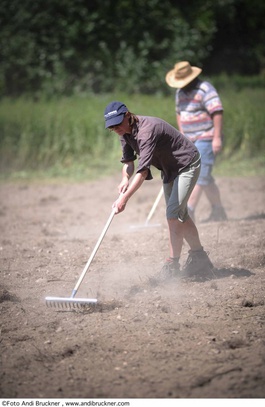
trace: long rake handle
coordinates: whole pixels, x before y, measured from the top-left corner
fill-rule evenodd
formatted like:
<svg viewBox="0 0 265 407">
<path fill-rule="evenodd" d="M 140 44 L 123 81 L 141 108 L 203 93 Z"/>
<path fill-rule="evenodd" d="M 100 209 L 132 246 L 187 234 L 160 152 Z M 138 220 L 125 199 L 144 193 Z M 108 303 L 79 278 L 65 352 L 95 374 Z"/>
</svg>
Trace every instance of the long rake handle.
<svg viewBox="0 0 265 407">
<path fill-rule="evenodd" d="M 74 298 L 83 279 L 92 261 L 95 256 L 100 245 L 109 227 L 116 212 L 116 208 L 113 208 L 113 209 L 105 226 L 95 246 L 93 251 L 84 268 L 72 292 L 71 297 L 72 298 Z"/>
<path fill-rule="evenodd" d="M 153 215 L 160 200 L 163 194 L 163 186 L 162 186 L 159 192 L 153 205 L 147 218 L 145 222 L 145 226 L 147 225 Z"/>
</svg>

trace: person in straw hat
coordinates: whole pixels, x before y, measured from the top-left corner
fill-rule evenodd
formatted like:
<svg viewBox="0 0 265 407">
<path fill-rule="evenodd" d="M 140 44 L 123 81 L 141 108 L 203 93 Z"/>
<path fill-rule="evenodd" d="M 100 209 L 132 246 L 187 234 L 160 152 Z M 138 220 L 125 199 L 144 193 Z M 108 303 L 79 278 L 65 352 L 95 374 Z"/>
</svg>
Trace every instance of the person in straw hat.
<svg viewBox="0 0 265 407">
<path fill-rule="evenodd" d="M 160 118 L 132 114 L 123 102 L 113 101 L 107 105 L 104 112 L 105 128 L 115 132 L 119 136 L 122 150 L 122 179 L 118 186 L 119 197 L 113 204 L 117 214 L 123 211 L 132 195 L 140 188 L 144 181 L 152 179 L 151 166 L 156 167 L 161 173 L 166 204 L 166 214 L 169 233 L 169 257 L 157 276 L 159 280 L 164 280 L 179 277 L 205 278 L 205 275 L 213 274 L 213 266 L 206 252 L 202 247 L 197 228 L 188 213 L 187 203 L 190 195 L 196 183 L 200 170 L 200 155 L 195 145 L 175 128 Z M 179 262 L 184 238 L 190 247 L 189 254 L 183 269 L 181 271 Z M 134 162 L 138 159 L 136 171 Z"/>
<path fill-rule="evenodd" d="M 201 222 L 218 221 L 228 220 L 222 204 L 219 189 L 212 175 L 212 171 L 216 155 L 222 150 L 222 143 L 223 107 L 219 96 L 215 88 L 209 82 L 200 80 L 198 77 L 202 71 L 200 67 L 192 66 L 186 60 L 175 64 L 174 68 L 168 72 L 165 79 L 169 86 L 177 89 L 175 97 L 176 115 L 177 124 L 180 131 L 194 143 L 201 155 L 201 171 L 196 185 L 193 190 L 188 202 L 188 208 L 190 216 L 195 220 L 195 210 L 203 192 L 204 192 L 211 205 L 211 212 L 209 217 Z"/>
</svg>

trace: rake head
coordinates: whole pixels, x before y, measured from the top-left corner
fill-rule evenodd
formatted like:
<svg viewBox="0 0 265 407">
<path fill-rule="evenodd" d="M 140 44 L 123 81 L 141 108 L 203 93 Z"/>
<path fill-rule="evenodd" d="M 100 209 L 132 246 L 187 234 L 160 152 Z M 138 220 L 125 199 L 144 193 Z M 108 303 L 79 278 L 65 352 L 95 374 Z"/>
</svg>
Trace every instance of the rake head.
<svg viewBox="0 0 265 407">
<path fill-rule="evenodd" d="M 45 299 L 47 307 L 55 307 L 60 309 L 71 308 L 83 308 L 89 305 L 93 304 L 97 304 L 97 299 L 78 298 L 66 297 L 46 297 Z"/>
</svg>

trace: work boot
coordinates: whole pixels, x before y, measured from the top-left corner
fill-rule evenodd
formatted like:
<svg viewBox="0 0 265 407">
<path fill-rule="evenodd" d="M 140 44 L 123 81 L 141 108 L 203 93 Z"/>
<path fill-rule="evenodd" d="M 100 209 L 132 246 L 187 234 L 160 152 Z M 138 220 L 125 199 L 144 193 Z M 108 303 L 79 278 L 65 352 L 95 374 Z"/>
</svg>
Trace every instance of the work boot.
<svg viewBox="0 0 265 407">
<path fill-rule="evenodd" d="M 180 271 L 180 269 L 179 258 L 168 258 L 165 263 L 160 272 L 158 278 L 162 281 L 168 280 L 170 279 L 179 277 Z"/>
<path fill-rule="evenodd" d="M 208 256 L 208 254 L 203 249 L 196 251 L 194 251 L 190 250 L 185 264 L 183 268 L 183 272 L 186 277 L 206 277 L 211 275 L 212 276 L 214 275 L 213 271 L 214 267 Z"/>
<path fill-rule="evenodd" d="M 212 209 L 212 211 L 209 217 L 208 218 L 201 221 L 203 223 L 212 222 L 225 221 L 227 220 L 227 216 L 225 211 L 223 207 L 217 207 L 213 206 Z"/>
</svg>

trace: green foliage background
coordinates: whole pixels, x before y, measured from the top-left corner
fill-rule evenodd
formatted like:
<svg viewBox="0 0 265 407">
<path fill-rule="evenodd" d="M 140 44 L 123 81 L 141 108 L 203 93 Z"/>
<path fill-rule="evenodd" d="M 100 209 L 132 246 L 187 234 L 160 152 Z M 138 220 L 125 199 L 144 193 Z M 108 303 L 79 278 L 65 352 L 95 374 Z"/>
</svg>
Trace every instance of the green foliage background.
<svg viewBox="0 0 265 407">
<path fill-rule="evenodd" d="M 259 0 L 149 0 L 92 0 L 45 0 L 0 0 L 0 96 L 17 96 L 25 93 L 39 97 L 47 96 L 120 91 L 139 93 L 167 93 L 168 89 L 164 81 L 165 74 L 178 60 L 187 60 L 196 65 L 203 66 L 205 72 L 210 75 L 222 73 L 248 75 L 259 75 L 265 67 L 265 28 L 264 24 L 265 10 L 265 3 Z"/>
<path fill-rule="evenodd" d="M 111 173 L 121 169 L 119 137 L 115 133 L 105 130 L 103 113 L 106 105 L 112 100 L 122 100 L 135 114 L 158 116 L 175 125 L 174 91 L 171 96 L 155 95 L 157 96 L 121 93 L 82 97 L 66 97 L 35 102 L 31 99 L 3 99 L 0 111 L 0 130 L 1 134 L 0 151 L 1 172 L 2 178 L 13 177 L 17 178 L 33 176 L 64 177 L 71 178 L 88 179 Z M 221 96 L 225 110 L 224 123 L 225 144 L 223 154 L 218 158 L 220 165 L 227 175 L 236 175 L 265 173 L 265 145 L 264 130 L 265 126 L 264 103 L 264 89 L 246 89 L 239 91 L 229 89 L 221 92 Z"/>
<path fill-rule="evenodd" d="M 0 6 L 0 163 L 2 178 L 12 173 L 19 177 L 34 173 L 68 177 L 73 173 L 80 178 L 115 170 L 119 167 L 119 140 L 104 129 L 103 116 L 104 107 L 110 100 L 123 100 L 134 113 L 161 117 L 175 125 L 174 100 L 174 91 L 165 84 L 165 75 L 177 61 L 184 60 L 203 68 L 203 76 L 216 86 L 221 95 L 225 109 L 225 149 L 219 160 L 220 164 L 236 162 L 234 174 L 244 160 L 249 159 L 248 172 L 259 171 L 264 167 L 264 125 L 265 53 L 265 2 L 258 0 L 186 0 L 101 0 L 45 0 L 1 0 Z"/>
</svg>

